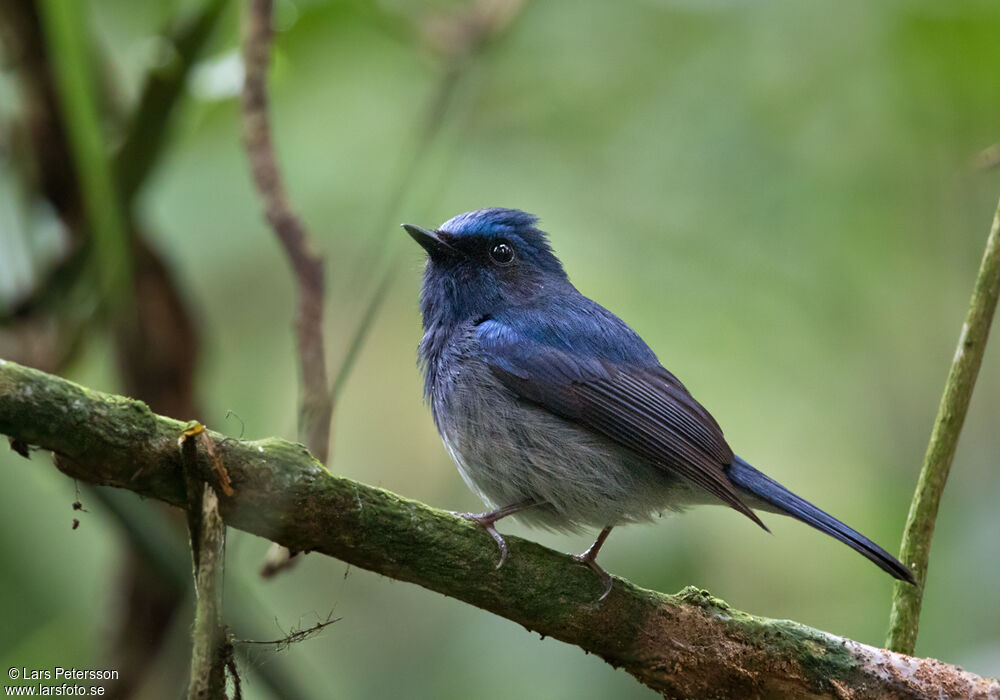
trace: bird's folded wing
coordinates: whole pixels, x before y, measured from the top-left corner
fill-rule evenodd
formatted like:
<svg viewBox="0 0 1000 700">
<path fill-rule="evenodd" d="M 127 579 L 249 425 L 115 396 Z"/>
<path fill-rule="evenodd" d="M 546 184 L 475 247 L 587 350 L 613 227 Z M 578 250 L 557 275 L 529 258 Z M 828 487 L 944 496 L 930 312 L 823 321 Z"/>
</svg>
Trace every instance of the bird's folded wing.
<svg viewBox="0 0 1000 700">
<path fill-rule="evenodd" d="M 767 529 L 741 498 L 722 469 L 732 462 L 733 454 L 716 422 L 675 377 L 655 361 L 636 363 L 607 360 L 620 352 L 601 353 L 600 346 L 607 336 L 598 333 L 579 339 L 583 352 L 572 352 L 573 339 L 562 334 L 560 343 L 546 341 L 546 334 L 521 332 L 515 325 L 488 318 L 477 326 L 477 335 L 488 366 L 497 378 L 518 396 L 613 439 L 664 469 L 696 484 Z"/>
</svg>

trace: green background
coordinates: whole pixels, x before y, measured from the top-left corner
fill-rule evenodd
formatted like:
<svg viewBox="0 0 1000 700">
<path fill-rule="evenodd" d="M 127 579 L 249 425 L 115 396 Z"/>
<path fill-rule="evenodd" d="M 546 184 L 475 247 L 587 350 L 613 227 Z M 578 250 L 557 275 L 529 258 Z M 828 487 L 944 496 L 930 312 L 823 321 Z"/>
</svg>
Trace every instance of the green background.
<svg viewBox="0 0 1000 700">
<path fill-rule="evenodd" d="M 271 87 L 277 143 L 291 198 L 326 257 L 330 295 L 327 329 L 331 363 L 336 367 L 382 266 L 391 265 L 393 282 L 336 410 L 331 470 L 454 511 L 478 509 L 434 432 L 415 361 L 422 252 L 396 226 L 401 220 L 432 227 L 458 212 L 486 206 L 512 206 L 537 214 L 576 286 L 628 321 L 719 421 L 739 455 L 895 552 L 1000 187 L 1000 173 L 975 170 L 975 154 L 1000 138 L 1000 12 L 994 2 L 787 2 L 541 0 L 529 3 L 508 32 L 467 63 L 435 136 L 410 175 L 401 204 L 391 210 L 392 192 L 414 153 L 445 66 L 439 56 L 389 29 L 383 15 L 454 11 L 461 3 L 282 2 Z M 270 697 L 254 669 L 278 664 L 309 697 L 365 698 L 654 697 L 628 676 L 579 651 L 452 600 L 314 555 L 273 582 L 255 575 L 269 543 L 232 531 L 225 585 L 253 602 L 233 626 L 238 638 L 271 639 L 330 614 L 343 618 L 320 636 L 278 654 L 258 648 L 243 666 L 247 698 Z M 295 436 L 296 372 L 291 321 L 294 289 L 286 261 L 261 216 L 239 136 L 238 9 L 232 6 L 193 78 L 168 153 L 141 196 L 141 214 L 175 271 L 200 321 L 205 344 L 199 390 L 208 426 L 227 433 L 257 436 Z M 731 510 L 705 507 L 655 524 L 616 529 L 601 557 L 607 570 L 663 592 L 695 584 L 754 614 L 792 619 L 870 644 L 883 644 L 893 581 L 863 558 L 803 525 L 767 516 L 771 537 Z M 83 499 L 89 513 L 73 514 L 74 485 L 38 455 L 29 463 L 3 450 L 0 460 L 0 666 L 65 665 L 99 668 L 121 593 L 116 587 L 123 536 L 100 504 Z M 995 341 L 987 354 L 938 518 L 917 651 L 992 677 L 1000 674 L 1000 528 L 996 417 L 1000 411 L 1000 352 Z M 129 104 L 158 49 L 154 36 L 179 5 L 102 0 L 87 7 L 117 97 Z M 94 339 L 66 374 L 97 389 L 117 390 L 110 344 Z M 146 685 L 143 697 L 179 697 L 189 614 L 183 611 L 157 682 Z M 569 552 L 585 549 L 590 538 L 548 535 L 505 522 L 501 528 Z M 128 495 L 142 514 L 155 508 Z"/>
</svg>

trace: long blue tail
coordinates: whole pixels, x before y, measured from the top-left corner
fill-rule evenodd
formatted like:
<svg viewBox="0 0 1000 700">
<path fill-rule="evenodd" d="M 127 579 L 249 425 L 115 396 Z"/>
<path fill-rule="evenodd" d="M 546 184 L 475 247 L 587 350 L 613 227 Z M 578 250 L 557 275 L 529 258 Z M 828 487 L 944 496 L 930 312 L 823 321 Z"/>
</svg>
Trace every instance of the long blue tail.
<svg viewBox="0 0 1000 700">
<path fill-rule="evenodd" d="M 735 457 L 733 463 L 726 468 L 729 479 L 738 487 L 782 513 L 807 524 L 839 540 L 864 556 L 895 578 L 916 585 L 912 572 L 895 558 L 876 544 L 848 526 L 788 490 L 777 482 L 755 469 L 739 457 Z"/>
</svg>

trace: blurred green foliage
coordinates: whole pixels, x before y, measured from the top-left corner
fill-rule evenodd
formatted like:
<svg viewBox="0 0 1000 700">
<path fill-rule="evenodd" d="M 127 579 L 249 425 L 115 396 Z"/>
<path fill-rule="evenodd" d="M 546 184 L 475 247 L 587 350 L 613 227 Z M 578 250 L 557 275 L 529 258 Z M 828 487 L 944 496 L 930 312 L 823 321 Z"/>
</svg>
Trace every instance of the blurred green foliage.
<svg viewBox="0 0 1000 700">
<path fill-rule="evenodd" d="M 459 3 L 281 1 L 272 82 L 273 117 L 290 195 L 327 257 L 330 296 L 328 333 L 334 367 L 374 285 L 374 261 L 398 253 L 394 282 L 336 411 L 332 470 L 440 506 L 466 511 L 478 507 L 446 456 L 423 404 L 415 356 L 421 252 L 401 233 L 379 229 L 386 216 L 429 226 L 473 207 L 512 206 L 538 214 L 576 285 L 630 322 L 716 417 L 741 456 L 895 551 L 1000 185 L 1000 174 L 973 169 L 975 153 L 1000 139 L 1000 10 L 994 2 L 759 2 L 667 0 L 530 2 L 509 33 L 472 59 L 397 211 L 385 211 L 395 179 L 418 143 L 429 104 L 444 71 L 440 60 L 385 22 L 386 13 L 453 10 Z M 248 697 L 268 697 L 252 668 L 281 662 L 312 697 L 374 698 L 649 697 L 653 694 L 591 657 L 454 601 L 316 556 L 272 582 L 255 577 L 268 543 L 232 532 L 225 583 L 255 601 L 253 628 L 233 630 L 239 638 L 271 638 L 333 612 L 344 618 L 320 636 L 281 653 L 254 650 L 244 687 Z M 259 214 L 239 136 L 238 8 L 232 7 L 191 83 L 171 146 L 140 198 L 141 211 L 201 321 L 206 348 L 199 383 L 208 424 L 236 436 L 244 423 L 247 437 L 294 436 L 296 373 L 291 321 L 293 288 L 286 262 Z M 888 618 L 891 579 L 845 547 L 799 524 L 769 518 L 771 537 L 724 509 L 705 508 L 653 525 L 616 529 L 601 560 L 611 572 L 666 592 L 696 584 L 755 614 L 788 618 L 880 646 Z M 0 666 L 100 665 L 120 593 L 115 584 L 123 537 L 99 506 L 73 513 L 74 485 L 37 456 L 30 462 L 0 453 Z M 987 675 L 1000 676 L 1000 555 L 996 417 L 1000 411 L 1000 349 L 989 347 L 938 521 L 917 651 Z M 176 10 L 198 4 L 94 0 L 88 17 L 117 100 L 128 106 L 157 53 L 156 34 Z M 115 391 L 113 360 L 106 341 L 93 340 L 67 374 L 84 384 Z M 506 529 L 570 552 L 584 549 L 588 539 L 554 536 L 507 524 Z M 176 698 L 185 681 L 165 674 L 144 696 Z M 183 655 L 186 617 L 172 634 Z"/>
</svg>

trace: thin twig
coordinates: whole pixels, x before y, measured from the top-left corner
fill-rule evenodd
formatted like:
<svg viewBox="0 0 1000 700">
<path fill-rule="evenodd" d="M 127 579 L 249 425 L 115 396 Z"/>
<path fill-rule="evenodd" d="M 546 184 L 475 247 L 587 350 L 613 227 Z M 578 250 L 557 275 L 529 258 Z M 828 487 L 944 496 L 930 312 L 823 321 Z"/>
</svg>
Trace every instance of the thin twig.
<svg viewBox="0 0 1000 700">
<path fill-rule="evenodd" d="M 315 251 L 305 227 L 290 207 L 277 164 L 269 120 L 266 78 L 269 64 L 273 0 L 251 0 L 245 21 L 243 49 L 245 76 L 243 95 L 243 132 L 254 181 L 263 201 L 266 217 L 289 258 L 297 282 L 297 311 L 295 325 L 299 352 L 300 396 L 298 436 L 316 458 L 325 464 L 328 459 L 332 402 L 329 394 L 323 341 L 324 263 L 322 257 Z"/>
<path fill-rule="evenodd" d="M 352 370 L 377 313 L 393 279 L 392 270 L 394 265 L 390 262 L 375 291 L 365 308 L 357 327 L 353 333 L 343 358 L 337 370 L 331 389 L 331 397 L 334 402 L 338 399 Z"/>
<path fill-rule="evenodd" d="M 341 620 L 343 618 L 334 618 L 332 610 L 324 620 L 319 620 L 308 628 L 293 628 L 279 639 L 271 640 L 233 640 L 235 645 L 257 645 L 274 646 L 276 651 L 282 651 L 288 648 L 293 644 L 305 641 L 317 635 L 325 628 Z"/>
<path fill-rule="evenodd" d="M 472 61 L 485 47 L 508 30 L 527 4 L 527 0 L 479 0 L 457 14 L 425 22 L 421 32 L 426 43 L 445 56 L 445 66 L 421 121 L 415 148 L 400 170 L 387 201 L 366 261 L 355 267 L 369 275 L 373 269 L 378 281 L 373 293 L 366 303 L 356 327 L 351 334 L 341 361 L 335 372 L 331 392 L 332 398 L 335 403 L 344 387 L 389 287 L 395 276 L 398 256 L 395 252 L 379 257 L 380 251 L 384 251 L 390 238 L 397 231 L 392 222 L 404 200 L 407 189 L 414 182 L 419 167 L 441 130 L 454 99 L 457 87 Z M 348 289 L 359 289 L 363 281 L 357 274 Z"/>
<path fill-rule="evenodd" d="M 998 203 L 966 317 L 949 373 L 907 520 L 899 557 L 913 572 L 918 582 L 917 586 L 896 582 L 886 647 L 896 651 L 912 655 L 915 648 L 924 584 L 926 580 L 930 547 L 941 498 L 948 476 L 983 356 L 1000 291 L 1000 203 Z"/>
</svg>

